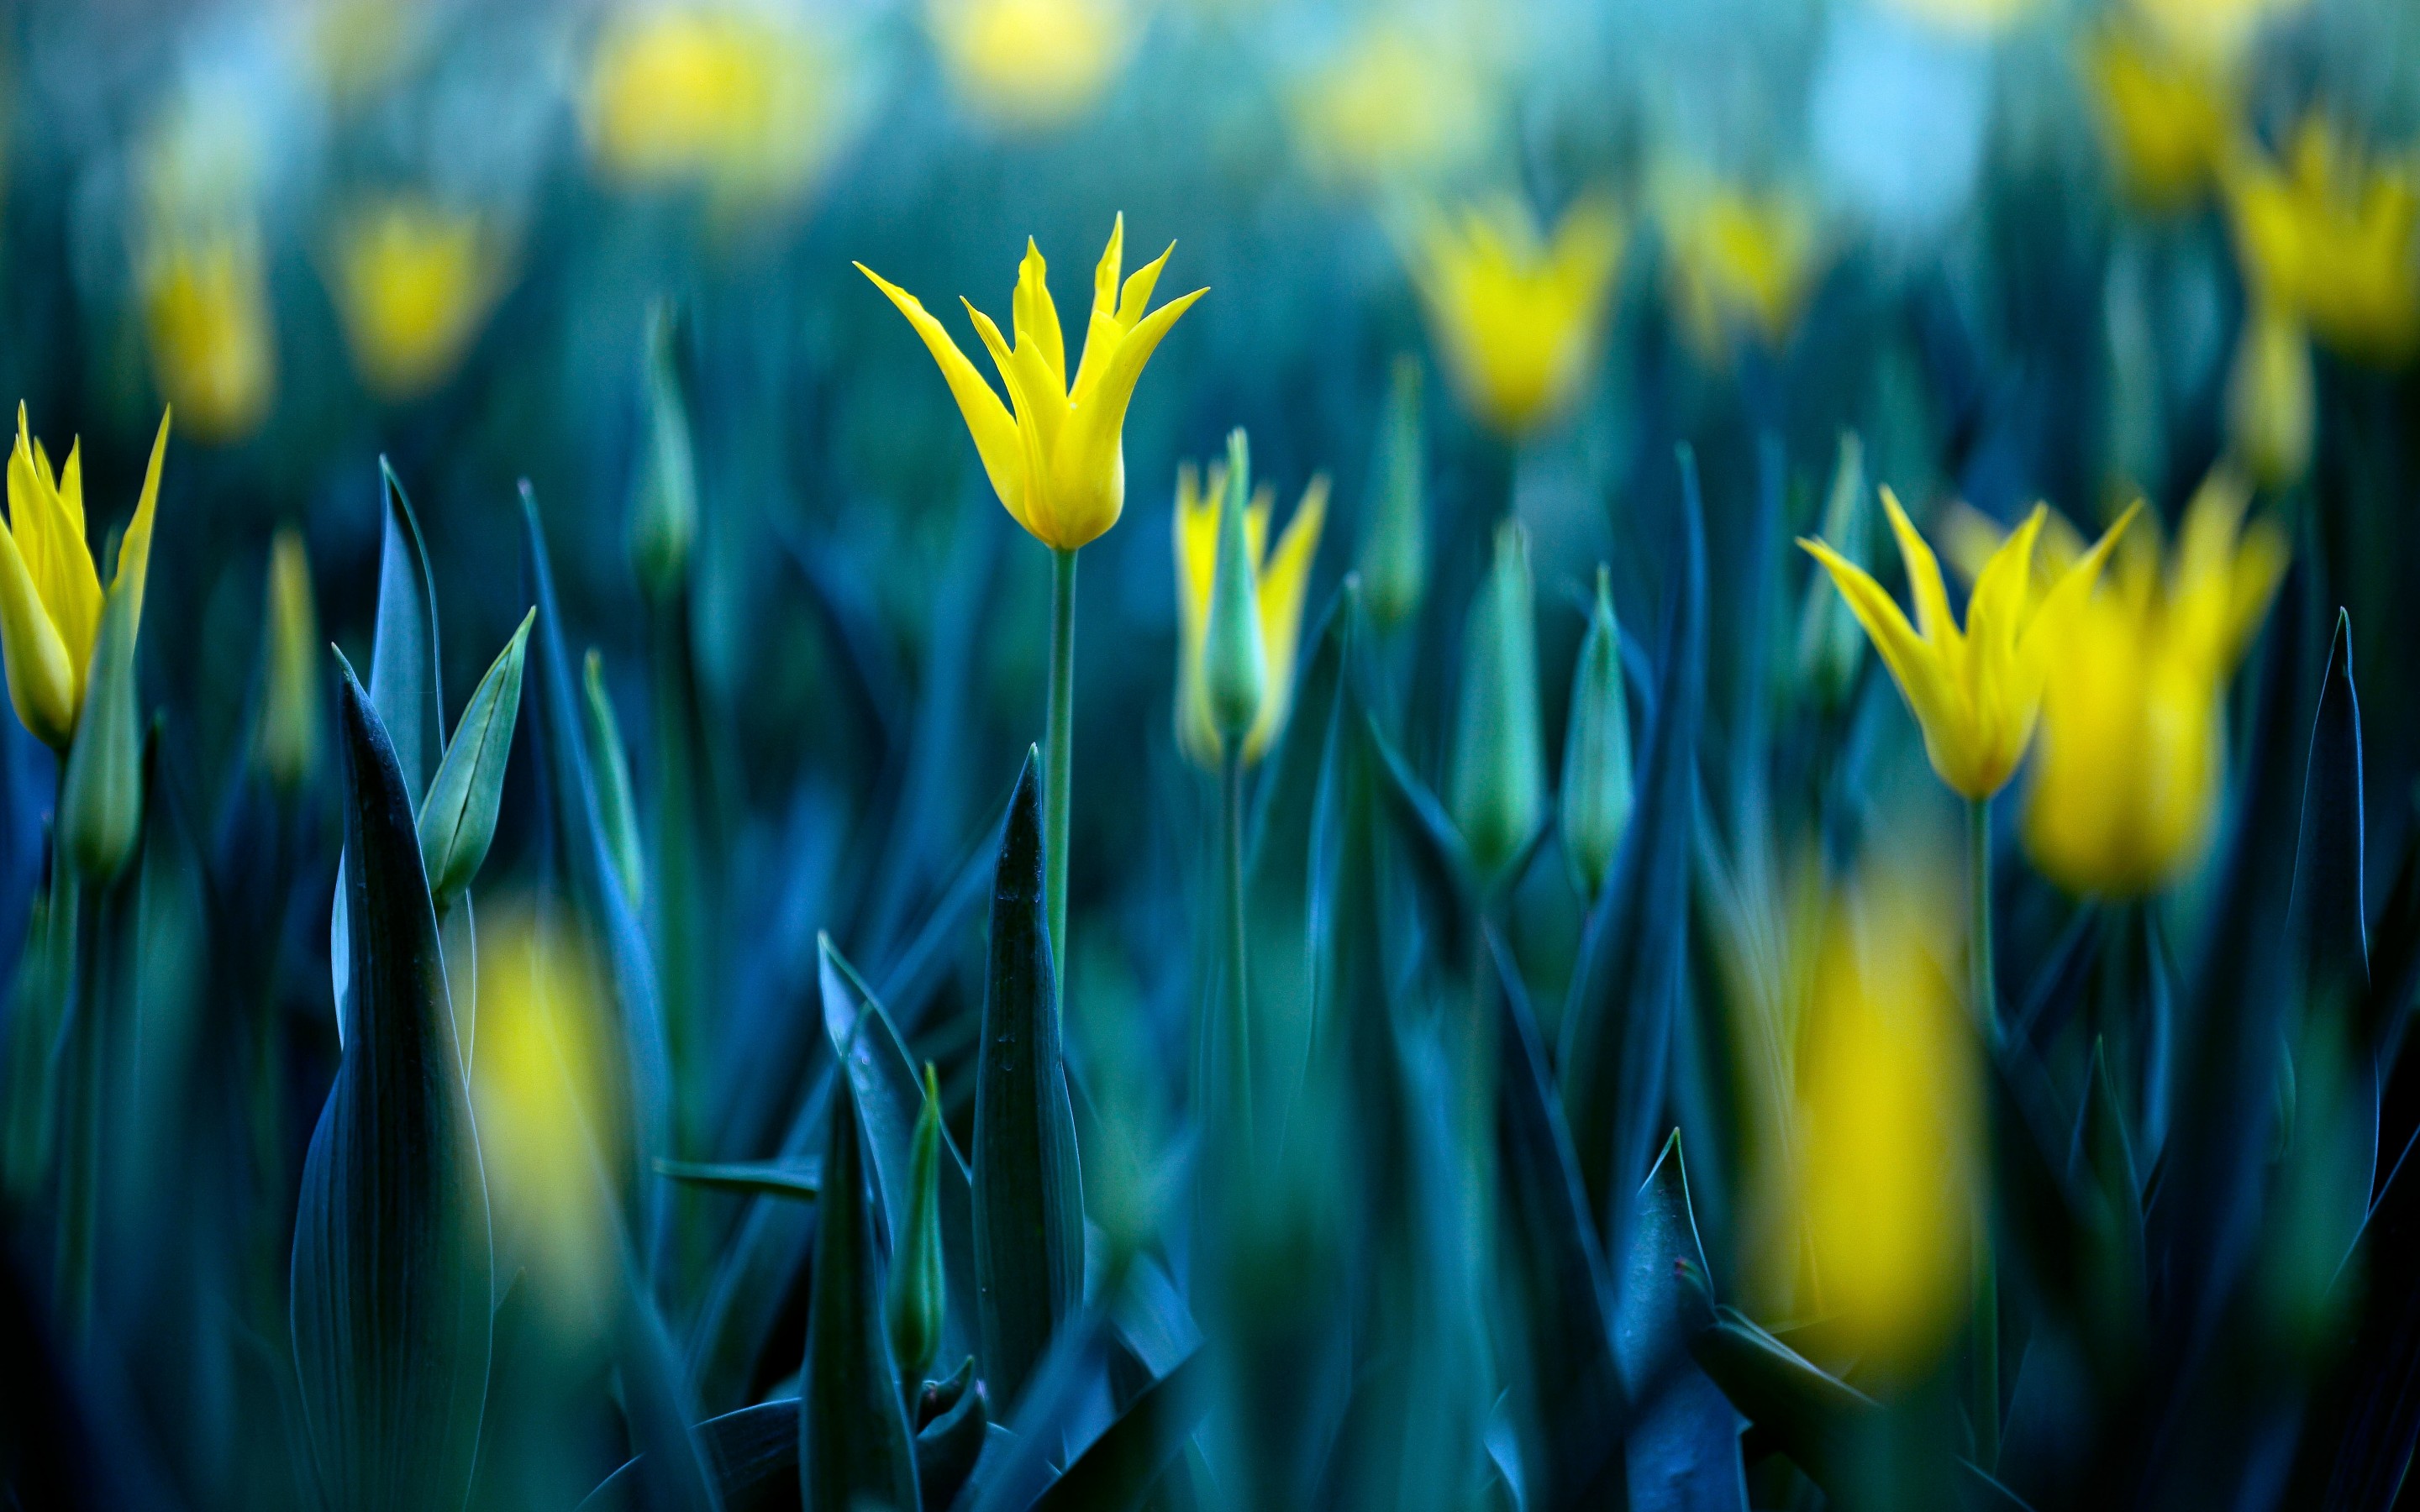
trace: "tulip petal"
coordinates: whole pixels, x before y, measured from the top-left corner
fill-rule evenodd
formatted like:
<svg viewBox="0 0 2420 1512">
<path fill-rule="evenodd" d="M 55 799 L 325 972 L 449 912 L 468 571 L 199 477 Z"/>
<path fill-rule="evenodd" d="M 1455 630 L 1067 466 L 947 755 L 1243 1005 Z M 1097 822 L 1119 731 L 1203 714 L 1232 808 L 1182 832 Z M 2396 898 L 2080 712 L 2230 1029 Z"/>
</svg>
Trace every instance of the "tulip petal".
<svg viewBox="0 0 2420 1512">
<path fill-rule="evenodd" d="M 995 493 L 1013 516 L 1025 525 L 1020 445 L 1014 418 L 942 327 L 913 296 L 885 280 L 860 262 L 856 267 L 876 285 L 910 322 L 938 363 L 970 429 Z"/>
<path fill-rule="evenodd" d="M 1940 650 L 1918 636 L 1898 605 L 1871 576 L 1822 542 L 1801 537 L 1797 543 L 1823 565 L 1895 680 L 1927 736 L 1929 750 L 1940 742 L 1954 741 L 1963 733 L 1947 681 Z"/>
<path fill-rule="evenodd" d="M 1146 362 L 1176 319 L 1208 290 L 1200 288 L 1161 306 L 1137 324 L 1104 360 L 1098 381 L 1090 391 L 1078 393 L 1070 420 L 1070 432 L 1054 449 L 1053 456 L 1062 474 L 1088 475 L 1109 470 L 1109 456 L 1117 452 L 1124 418 Z M 1094 357 L 1088 342 L 1087 362 Z"/>
<path fill-rule="evenodd" d="M 1043 363 L 1062 392 L 1066 388 L 1063 332 L 1047 283 L 1047 264 L 1032 238 L 1021 264 L 1012 309 L 1013 329 L 1017 332 L 1021 352 L 1028 335 L 1032 337 Z"/>
<path fill-rule="evenodd" d="M 1028 532 L 1055 547 L 1056 522 L 1044 489 L 1038 486 L 1047 478 L 1038 437 L 1043 421 L 1034 396 L 1024 380 L 1014 353 L 997 328 L 996 323 L 962 298 L 968 313 L 1008 389 L 1015 413 L 1016 437 L 1024 484 L 1020 491 L 1020 506 L 1010 511 Z"/>
<path fill-rule="evenodd" d="M 2144 506 L 2139 499 L 2115 521 L 2090 549 L 2060 577 L 2043 596 L 2036 611 L 2020 630 L 2020 652 L 2031 656 L 2037 649 L 2038 631 L 2063 622 L 2088 594 L 2120 536 Z"/>
<path fill-rule="evenodd" d="M 1301 621 L 1311 572 L 1323 530 L 1329 488 L 1326 474 L 1315 475 L 1263 569 L 1258 589 L 1258 603 L 1268 677 L 1263 704 L 1252 730 L 1248 734 L 1243 753 L 1247 761 L 1257 761 L 1282 728 L 1290 712 Z"/>
<path fill-rule="evenodd" d="M 120 544 L 111 594 L 131 593 L 133 623 L 139 627 L 147 577 L 147 562 L 153 532 L 155 510 L 173 410 L 165 409 L 155 440 L 136 508 Z"/>
<path fill-rule="evenodd" d="M 1119 211 L 1113 223 L 1113 228 L 1096 270 L 1093 311 L 1094 315 L 1116 316 L 1116 303 L 1123 254 L 1123 214 Z"/>
<path fill-rule="evenodd" d="M 1925 640 L 1939 645 L 1956 646 L 1961 634 L 1948 607 L 1943 578 L 1934 553 L 1908 518 L 1892 489 L 1885 486 L 1879 491 L 1901 553 L 1916 611 L 1916 627 Z"/>
<path fill-rule="evenodd" d="M 0 654 L 12 703 L 24 728 L 55 748 L 64 750 L 71 740 L 77 717 L 78 679 L 66 648 L 41 605 L 12 533 L 0 530 Z"/>
</svg>

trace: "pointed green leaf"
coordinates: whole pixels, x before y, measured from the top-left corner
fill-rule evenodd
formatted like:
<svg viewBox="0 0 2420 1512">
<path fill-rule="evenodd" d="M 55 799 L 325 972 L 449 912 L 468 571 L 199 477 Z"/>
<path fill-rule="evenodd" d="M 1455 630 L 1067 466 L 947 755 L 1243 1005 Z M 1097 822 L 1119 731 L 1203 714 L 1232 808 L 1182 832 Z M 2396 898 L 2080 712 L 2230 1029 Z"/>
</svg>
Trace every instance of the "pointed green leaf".
<svg viewBox="0 0 2420 1512">
<path fill-rule="evenodd" d="M 90 665 L 85 701 L 67 759 L 58 811 L 58 841 L 80 878 L 103 885 L 115 879 L 133 855 L 144 818 L 142 766 L 143 723 L 136 685 L 135 649 L 141 599 L 138 593 L 112 593 L 106 602 Z"/>
<path fill-rule="evenodd" d="M 628 896 L 636 906 L 644 899 L 644 869 L 628 757 L 603 681 L 602 656 L 597 648 L 590 647 L 584 658 L 582 678 L 584 724 L 589 758 L 597 782 L 600 812 L 614 870 Z"/>
<path fill-rule="evenodd" d="M 440 762 L 420 812 L 418 830 L 433 897 L 442 908 L 466 890 L 484 861 L 495 829 L 513 733 L 518 718 L 525 650 L 535 609 L 532 609 L 478 685 Z"/>
<path fill-rule="evenodd" d="M 383 455 L 380 461 L 382 506 L 382 544 L 379 595 L 368 694 L 391 737 L 407 787 L 414 799 L 427 791 L 444 750 L 439 634 L 432 579 L 422 533 L 399 479 Z"/>
<path fill-rule="evenodd" d="M 817 1226 L 804 1356 L 799 1448 L 802 1505 L 810 1512 L 855 1512 L 861 1506 L 905 1509 L 918 1507 L 916 1463 L 884 1322 L 881 1266 L 856 1098 L 845 1084 L 832 1096 Z"/>
<path fill-rule="evenodd" d="M 351 1024 L 339 1071 L 311 1141 L 299 1203 L 292 1259 L 292 1333 L 306 1432 L 322 1491 L 334 1506 L 409 1509 L 460 1506 L 468 1491 L 478 1440 L 491 1343 L 492 1273 L 486 1188 L 405 776 L 369 698 L 348 674 L 339 697 L 350 874 Z"/>
<path fill-rule="evenodd" d="M 1032 1512 L 1134 1512 L 1144 1501 L 1200 1421 L 1208 1404 L 1208 1355 L 1198 1350 L 1168 1374 L 1148 1385 L 1032 1504 Z"/>
<path fill-rule="evenodd" d="M 717 1163 L 696 1163 L 659 1159 L 653 1164 L 656 1171 L 669 1179 L 700 1188 L 741 1195 L 813 1200 L 819 1195 L 821 1184 L 821 1161 L 814 1159 Z"/>
<path fill-rule="evenodd" d="M 1011 1409 L 1055 1333 L 1081 1304 L 1083 1248 L 1080 1180 L 1071 1106 L 1062 1067 L 1051 949 L 1044 913 L 1039 754 L 1031 748 L 1010 808 L 995 875 L 982 1041 L 978 1065 L 973 1185 L 974 1256 L 984 1377 L 1001 1410 Z"/>
<path fill-rule="evenodd" d="M 1699 1318 L 1701 1305 L 1687 1291 L 1684 1265 L 1703 1273 L 1706 1264 L 1691 1209 L 1679 1134 L 1675 1130 L 1639 1192 L 1617 1315 L 1618 1351 L 1629 1396 L 1637 1407 L 1628 1433 L 1628 1476 L 1631 1505 L 1639 1512 L 1743 1512 L 1747 1501 L 1739 1444 L 1740 1419 L 1722 1393 L 1687 1356 L 1688 1338 Z"/>
</svg>

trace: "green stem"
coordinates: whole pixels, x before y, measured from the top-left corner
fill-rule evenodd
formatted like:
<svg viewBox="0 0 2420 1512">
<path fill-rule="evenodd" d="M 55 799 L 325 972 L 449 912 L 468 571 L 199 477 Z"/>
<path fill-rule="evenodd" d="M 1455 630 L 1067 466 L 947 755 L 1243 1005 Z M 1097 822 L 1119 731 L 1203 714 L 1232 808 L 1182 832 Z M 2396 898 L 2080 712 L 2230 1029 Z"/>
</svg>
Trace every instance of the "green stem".
<svg viewBox="0 0 2420 1512">
<path fill-rule="evenodd" d="M 1248 974 L 1249 946 L 1245 903 L 1244 811 L 1244 765 L 1239 752 L 1232 751 L 1225 757 L 1222 785 L 1225 900 L 1228 918 L 1229 1044 L 1230 1069 L 1237 1138 L 1248 1149 L 1251 1134 L 1252 1074 Z"/>
<path fill-rule="evenodd" d="M 1988 1206 L 1978 1206 L 1975 1218 L 1976 1269 L 1972 1316 L 1973 1370 L 1971 1408 L 1977 1463 L 1987 1472 L 1995 1470 L 2000 1441 L 1999 1333 L 1996 1273 Z M 1991 864 L 1990 800 L 1988 796 L 1969 801 L 1970 997 L 1972 1009 L 1989 1044 L 1997 1046 L 2001 1031 L 1996 1011 L 1990 890 Z"/>
<path fill-rule="evenodd" d="M 98 890 L 78 878 L 71 882 L 70 964 L 58 1053 L 61 1073 L 59 1170 L 59 1290 L 66 1335 L 79 1350 L 87 1340 L 94 1298 L 94 1258 L 97 1243 L 104 1039 L 103 996 L 98 981 Z"/>
<path fill-rule="evenodd" d="M 1062 1001 L 1067 967 L 1065 953 L 1066 888 L 1072 761 L 1073 663 L 1077 550 L 1053 548 L 1051 632 L 1044 762 L 1045 792 L 1046 899 L 1057 995 Z"/>
</svg>

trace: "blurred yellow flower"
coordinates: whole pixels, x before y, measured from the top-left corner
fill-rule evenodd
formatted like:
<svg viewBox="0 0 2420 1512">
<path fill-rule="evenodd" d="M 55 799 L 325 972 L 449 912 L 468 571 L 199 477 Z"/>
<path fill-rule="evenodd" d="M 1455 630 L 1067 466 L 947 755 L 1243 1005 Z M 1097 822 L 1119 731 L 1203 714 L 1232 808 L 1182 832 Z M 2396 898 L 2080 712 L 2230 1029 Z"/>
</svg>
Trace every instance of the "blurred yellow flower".
<svg viewBox="0 0 2420 1512">
<path fill-rule="evenodd" d="M 1275 490 L 1265 483 L 1255 490 L 1246 515 L 1245 529 L 1266 669 L 1264 693 L 1241 751 L 1246 764 L 1259 761 L 1283 727 L 1290 710 L 1303 607 L 1326 507 L 1329 480 L 1323 474 L 1314 476 L 1272 551 L 1267 534 Z M 1187 756 L 1206 770 L 1219 769 L 1222 748 L 1204 687 L 1202 672 L 1204 632 L 1209 619 L 1221 501 L 1228 475 L 1223 462 L 1209 467 L 1206 491 L 1192 463 L 1179 469 L 1173 530 L 1181 634 L 1176 721 L 1179 745 Z"/>
<path fill-rule="evenodd" d="M 2265 615 L 2289 555 L 2284 533 L 2267 520 L 2243 524 L 2251 488 L 2242 476 L 2223 470 L 2207 478 L 2188 507 L 2164 570 L 2157 535 L 2136 532 L 2117 552 L 2104 580 L 2052 629 L 2058 672 L 2044 687 L 2040 752 L 2034 763 L 2023 822 L 2023 841 L 2042 873 L 2071 892 L 2128 898 L 2158 889 L 2197 859 L 2215 815 L 2223 766 L 2222 716 L 2227 682 Z M 2055 516 L 2040 545 L 2054 578 L 2082 554 L 2081 537 Z"/>
<path fill-rule="evenodd" d="M 1458 222 L 1432 213 L 1419 232 L 1409 260 L 1433 333 L 1464 402 L 1484 424 L 1512 439 L 1536 431 L 1560 418 L 1584 392 L 1593 375 L 1624 239 L 1623 225 L 1608 203 L 1590 197 L 1573 206 L 1547 239 L 1526 210 L 1511 200 L 1466 209 Z"/>
<path fill-rule="evenodd" d="M 1670 193 L 1662 220 L 1671 270 L 1673 300 L 1688 333 L 1702 357 L 1717 363 L 1728 357 L 1733 336 L 1744 328 L 1774 347 L 1783 344 L 1794 327 L 1816 272 L 1818 242 L 1811 216 L 1803 203 L 1782 193 L 1757 194 L 1728 186 L 1693 186 Z"/>
<path fill-rule="evenodd" d="M 574 1339 L 593 1339 L 611 1314 L 618 1267 L 605 1174 L 617 1145 L 612 1088 L 613 1053 L 597 968 L 572 929 L 526 904 L 507 904 L 481 930 L 477 949 L 478 1045 L 471 1073 L 475 1123 L 501 1242 L 508 1242 L 531 1267 L 534 1304 L 551 1326 Z"/>
<path fill-rule="evenodd" d="M 2007 783 L 2026 750 L 2038 718 L 2057 640 L 2055 628 L 2089 592 L 2107 556 L 2135 511 L 2131 508 L 2098 543 L 2065 568 L 2043 593 L 2034 592 L 2029 565 L 2047 511 L 2040 504 L 1992 557 L 1976 579 L 1962 633 L 1951 613 L 1938 561 L 1886 486 L 1880 494 L 1899 543 L 1917 611 L 1915 626 L 1871 575 L 1821 542 L 1801 537 L 1799 544 L 1824 565 L 1890 671 L 1921 728 L 1931 764 L 1947 785 L 1969 800 L 1986 799 Z"/>
<path fill-rule="evenodd" d="M 701 187 L 728 201 L 777 201 L 803 191 L 829 158 L 834 133 L 832 100 L 839 70 L 817 39 L 770 11 L 741 4 L 707 4 L 627 8 L 607 28 L 593 60 L 586 91 L 585 126 L 592 159 L 606 179 L 629 188 Z"/>
<path fill-rule="evenodd" d="M 2111 25 L 2099 30 L 2085 45 L 2082 62 L 2087 79 L 2097 96 L 2103 141 L 2123 190 L 2135 200 L 2152 209 L 2172 210 L 2195 202 L 2211 181 L 2229 144 L 2236 106 L 2234 82 L 2218 67 L 2155 42 L 2135 28 Z"/>
<path fill-rule="evenodd" d="M 1312 173 L 1331 181 L 1368 186 L 1440 173 L 1469 160 L 1481 145 L 1488 122 L 1488 86 L 1468 48 L 1391 20 L 1363 26 L 1331 57 L 1306 74 L 1288 94 L 1289 116 L 1301 158 Z"/>
<path fill-rule="evenodd" d="M 0 652 L 13 705 L 24 728 L 62 753 L 70 746 L 82 710 L 104 603 L 96 562 L 86 543 L 79 442 L 71 445 L 64 470 L 54 474 L 44 449 L 30 438 L 26 411 L 21 402 L 17 438 L 8 467 L 8 520 L 0 533 Z M 135 510 L 121 540 L 110 594 L 131 594 L 132 613 L 139 625 L 158 490 L 169 431 L 169 415 L 163 413 Z"/>
<path fill-rule="evenodd" d="M 1973 1237 L 1986 1199 L 1977 1043 L 1956 991 L 1939 964 L 1955 935 L 1933 915 L 1939 899 L 1957 897 L 1959 886 L 1944 875 L 1924 886 L 1905 878 L 1838 901 L 1822 936 L 1798 1054 L 1796 1180 L 1799 1211 L 1815 1264 L 1821 1305 L 1837 1319 L 1843 1344 L 1885 1379 L 1905 1381 L 1929 1365 L 1954 1338 L 1971 1295 Z"/>
<path fill-rule="evenodd" d="M 1125 0 L 932 0 L 927 18 L 940 60 L 957 96 L 985 118 L 1010 128 L 1037 129 L 1063 124 L 1084 114 L 1098 102 L 1129 56 L 1138 28 Z"/>
<path fill-rule="evenodd" d="M 1046 263 L 1030 239 L 1011 306 L 1016 345 L 1013 351 L 992 320 L 961 298 L 1010 394 L 1013 415 L 918 299 L 856 264 L 908 318 L 936 360 L 968 424 L 995 493 L 1020 526 L 1048 547 L 1073 551 L 1115 525 L 1125 501 L 1122 424 L 1143 366 L 1171 326 L 1207 289 L 1197 289 L 1143 314 L 1174 243 L 1119 285 L 1124 245 L 1121 214 L 1096 270 L 1093 307 L 1079 364 L 1071 383 L 1066 375 L 1061 323 L 1046 282 Z"/>
<path fill-rule="evenodd" d="M 365 207 L 342 223 L 329 278 L 352 360 L 366 385 L 382 399 L 398 402 L 427 393 L 451 375 L 473 342 L 500 290 L 502 261 L 495 238 L 478 213 L 447 208 L 419 195 L 396 195 Z"/>
<path fill-rule="evenodd" d="M 2379 364 L 2399 363 L 2420 347 L 2420 168 L 2410 157 L 2371 162 L 2341 140 L 2323 117 L 2306 116 L 2282 166 L 2250 145 L 2229 157 L 2225 176 L 2237 248 L 2256 301 L 2269 301 L 2301 317 L 2319 340 L 2342 355 Z"/>
<path fill-rule="evenodd" d="M 231 443 L 250 436 L 266 417 L 273 399 L 277 374 L 273 332 L 261 250 L 256 230 L 249 226 L 162 235 L 154 239 L 140 260 L 139 284 L 154 376 L 166 401 L 187 413 L 190 428 L 204 440 Z"/>
<path fill-rule="evenodd" d="M 320 640 L 306 549 L 300 531 L 288 524 L 278 529 L 272 544 L 265 592 L 267 626 L 261 697 L 256 722 L 254 758 L 273 786 L 289 791 L 304 783 L 318 764 L 322 739 L 321 688 L 324 644 Z"/>
<path fill-rule="evenodd" d="M 2233 456 L 2263 487 L 2284 487 L 2300 480 L 2308 470 L 2314 445 L 2316 424 L 2316 387 L 2309 334 L 2300 316 L 2278 301 L 2258 297 L 2246 315 L 2227 383 L 2228 440 Z"/>
<path fill-rule="evenodd" d="M 2239 57 L 2260 25 L 2270 18 L 2302 8 L 2308 0 L 2133 0 L 2132 9 L 2174 49 L 2218 62 Z"/>
</svg>

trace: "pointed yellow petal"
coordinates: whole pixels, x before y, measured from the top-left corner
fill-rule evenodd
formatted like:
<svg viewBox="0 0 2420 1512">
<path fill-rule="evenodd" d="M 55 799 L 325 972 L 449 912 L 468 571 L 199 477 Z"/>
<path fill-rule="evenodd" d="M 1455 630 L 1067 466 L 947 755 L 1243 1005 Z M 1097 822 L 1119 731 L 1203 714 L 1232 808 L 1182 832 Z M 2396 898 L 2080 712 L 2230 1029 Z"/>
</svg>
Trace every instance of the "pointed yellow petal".
<svg viewBox="0 0 2420 1512">
<path fill-rule="evenodd" d="M 63 753 L 72 739 L 78 713 L 78 673 L 40 602 L 11 532 L 0 530 L 0 653 L 13 706 L 25 729 Z"/>
<path fill-rule="evenodd" d="M 132 594 L 131 609 L 134 625 L 139 628 L 147 578 L 147 562 L 153 532 L 154 517 L 173 410 L 164 409 L 134 514 L 121 541 L 111 594 Z"/>
<path fill-rule="evenodd" d="M 1123 423 L 1134 390 L 1148 359 L 1177 318 L 1208 290 L 1198 289 L 1161 306 L 1137 324 L 1101 362 L 1098 380 L 1086 390 L 1082 385 L 1082 374 L 1066 434 L 1053 451 L 1054 474 L 1063 477 L 1108 467 L 1118 447 Z M 1094 362 L 1094 353 L 1088 342 L 1086 363 Z"/>
<path fill-rule="evenodd" d="M 974 440 L 988 479 L 1004 506 L 1023 524 L 1021 448 L 1010 412 L 933 316 L 917 300 L 860 263 L 853 265 L 879 288 L 910 322 L 939 365 Z"/>
<path fill-rule="evenodd" d="M 1260 582 L 1258 602 L 1268 675 L 1262 710 L 1246 740 L 1243 753 L 1247 761 L 1257 761 L 1282 729 L 1290 712 L 1302 616 L 1311 571 L 1321 539 L 1330 484 L 1325 473 L 1315 475 L 1264 566 Z"/>
<path fill-rule="evenodd" d="M 1083 403 L 1099 381 L 1109 359 L 1142 316 L 1150 296 L 1175 245 L 1172 241 L 1158 258 L 1140 269 L 1126 281 L 1124 292 L 1106 304 L 1097 300 L 1087 329 L 1085 347 L 1070 391 L 1073 402 Z"/>
<path fill-rule="evenodd" d="M 1047 284 L 1047 264 L 1030 237 L 1028 250 L 1020 264 L 1018 281 L 1013 301 L 1012 319 L 1021 351 L 1030 335 L 1045 367 L 1061 392 L 1066 389 L 1063 344 L 1061 323 Z"/>
<path fill-rule="evenodd" d="M 2138 499 L 2114 522 L 2093 547 L 2054 583 L 2020 632 L 2020 650 L 2028 656 L 2037 653 L 2038 644 L 2052 638 L 2040 632 L 2063 623 L 2090 593 L 2115 546 L 2144 505 Z"/>
<path fill-rule="evenodd" d="M 1962 737 L 1963 724 L 1946 679 L 1941 651 L 1919 637 L 1895 601 L 1869 574 L 1820 541 L 1801 537 L 1797 543 L 1823 565 L 1900 689 L 1927 737 L 1929 749 L 1938 741 L 1955 742 Z"/>
<path fill-rule="evenodd" d="M 1157 281 L 1174 250 L 1176 242 L 1172 240 L 1158 257 L 1140 268 L 1125 281 L 1114 312 L 1121 324 L 1130 329 L 1144 314 Z"/>
<path fill-rule="evenodd" d="M 71 441 L 70 451 L 57 486 L 57 495 L 75 539 L 85 540 L 85 514 L 84 508 L 80 439 Z"/>
<path fill-rule="evenodd" d="M 1102 256 L 1096 268 L 1094 314 L 1115 316 L 1117 312 L 1117 296 L 1123 252 L 1123 213 L 1119 211 L 1113 223 L 1113 228 Z"/>
<path fill-rule="evenodd" d="M 1879 491 L 1901 553 L 1916 611 L 1916 627 L 1925 640 L 1937 644 L 1955 645 L 1959 637 L 1959 630 L 1949 610 L 1940 567 L 1932 550 L 1911 523 L 1891 488 L 1885 485 Z"/>
</svg>

